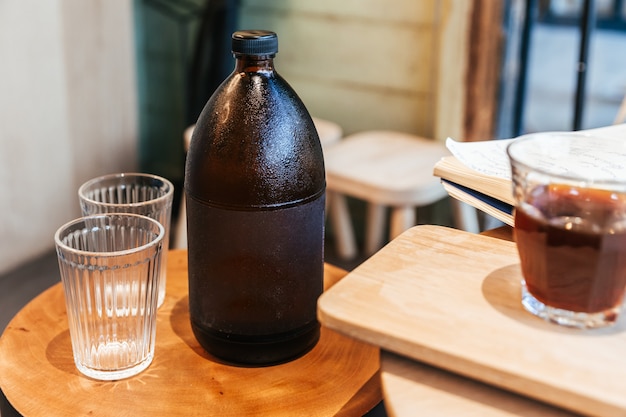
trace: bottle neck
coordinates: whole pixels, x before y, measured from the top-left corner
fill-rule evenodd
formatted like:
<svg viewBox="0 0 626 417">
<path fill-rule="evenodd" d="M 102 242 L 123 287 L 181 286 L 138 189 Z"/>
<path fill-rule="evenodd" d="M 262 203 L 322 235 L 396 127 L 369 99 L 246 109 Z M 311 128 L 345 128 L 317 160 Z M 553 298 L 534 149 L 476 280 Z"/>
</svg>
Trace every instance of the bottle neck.
<svg viewBox="0 0 626 417">
<path fill-rule="evenodd" d="M 235 70 L 237 73 L 246 72 L 274 72 L 274 65 L 273 61 L 274 55 L 264 55 L 260 56 L 256 55 L 235 54 L 236 61 L 235 66 Z"/>
</svg>

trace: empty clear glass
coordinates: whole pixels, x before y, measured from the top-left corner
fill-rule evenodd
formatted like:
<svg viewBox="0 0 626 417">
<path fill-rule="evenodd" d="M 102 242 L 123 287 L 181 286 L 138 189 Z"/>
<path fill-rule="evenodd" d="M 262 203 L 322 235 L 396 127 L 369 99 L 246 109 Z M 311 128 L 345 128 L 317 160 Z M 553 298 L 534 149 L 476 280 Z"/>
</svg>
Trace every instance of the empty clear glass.
<svg viewBox="0 0 626 417">
<path fill-rule="evenodd" d="M 119 173 L 98 177 L 85 182 L 79 189 L 78 193 L 83 216 L 106 213 L 132 213 L 147 216 L 156 220 L 162 224 L 165 229 L 165 236 L 163 244 L 164 249 L 163 254 L 158 306 L 163 305 L 166 289 L 166 275 L 167 253 L 169 246 L 169 235 L 174 187 L 171 182 L 164 178 L 155 175 L 140 173 Z"/>
<path fill-rule="evenodd" d="M 158 222 L 148 217 L 131 214 L 109 214 L 84 217 L 70 222 L 60 227 L 54 235 L 61 277 L 64 289 L 74 360 L 79 372 L 93 378 L 103 380 L 114 380 L 134 376 L 149 366 L 153 359 L 156 333 L 156 320 L 159 278 L 165 233 L 163 226 Z"/>
</svg>

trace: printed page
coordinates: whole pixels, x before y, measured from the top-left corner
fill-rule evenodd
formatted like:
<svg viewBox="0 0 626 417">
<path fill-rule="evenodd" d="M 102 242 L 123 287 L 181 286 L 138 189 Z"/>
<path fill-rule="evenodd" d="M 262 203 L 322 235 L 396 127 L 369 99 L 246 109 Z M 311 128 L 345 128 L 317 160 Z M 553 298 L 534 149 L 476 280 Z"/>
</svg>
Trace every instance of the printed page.
<svg viewBox="0 0 626 417">
<path fill-rule="evenodd" d="M 476 142 L 459 142 L 447 137 L 446 146 L 455 157 L 466 166 L 485 175 L 498 177 L 507 179 L 511 179 L 510 166 L 506 152 L 506 148 L 514 139 L 484 141 Z"/>
<path fill-rule="evenodd" d="M 584 141 L 568 146 L 558 143 L 554 144 L 550 143 L 528 150 L 524 158 L 519 161 L 526 164 L 531 164 L 541 170 L 552 174 L 564 176 L 572 175 L 592 180 L 616 180 L 623 181 L 626 176 L 626 141 L 622 138 L 617 140 L 598 136 L 585 135 L 590 137 Z"/>
<path fill-rule="evenodd" d="M 567 158 L 564 158 L 565 150 L 558 145 L 550 146 L 546 145 L 527 155 L 528 161 L 522 162 L 531 163 L 544 171 L 559 175 L 566 175 L 583 172 L 586 177 L 591 179 L 614 180 L 621 180 L 626 177 L 626 165 L 624 157 L 626 153 L 626 139 L 624 139 L 624 127 L 618 127 L 596 129 L 577 132 L 589 136 L 590 146 L 570 147 L 567 151 Z M 448 137 L 445 145 L 457 159 L 469 168 L 485 175 L 511 179 L 510 166 L 506 148 L 514 139 L 482 141 L 478 142 L 459 142 Z M 614 141 L 618 133 L 623 135 L 617 141 L 624 141 L 623 146 L 616 146 Z M 598 139 L 606 138 L 607 142 Z"/>
</svg>

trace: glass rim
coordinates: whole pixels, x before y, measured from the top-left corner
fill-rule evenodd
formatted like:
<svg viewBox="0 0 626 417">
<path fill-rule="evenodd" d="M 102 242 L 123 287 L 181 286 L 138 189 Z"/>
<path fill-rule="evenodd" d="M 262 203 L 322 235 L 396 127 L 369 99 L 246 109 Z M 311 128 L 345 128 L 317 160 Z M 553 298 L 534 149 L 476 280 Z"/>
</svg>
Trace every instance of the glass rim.
<svg viewBox="0 0 626 417">
<path fill-rule="evenodd" d="M 75 255 L 108 257 L 129 255 L 143 251 L 163 241 L 165 237 L 165 228 L 161 223 L 147 216 L 133 213 L 103 213 L 79 217 L 69 221 L 59 227 L 54 234 L 54 241 L 57 246 L 67 252 Z M 159 231 L 156 237 L 148 243 L 130 249 L 102 252 L 104 251 L 90 251 L 73 248 L 64 243 L 61 237 L 62 232 L 66 231 L 73 226 L 91 219 L 106 218 L 111 218 L 113 217 L 128 217 L 140 218 L 156 225 Z"/>
<path fill-rule="evenodd" d="M 163 177 L 154 174 L 133 172 L 123 172 L 121 173 L 116 173 L 99 176 L 86 181 L 79 187 L 78 192 L 79 198 L 92 204 L 99 205 L 105 207 L 135 207 L 147 204 L 153 204 L 173 198 L 174 190 L 173 183 Z M 112 180 L 124 178 L 133 178 L 131 177 L 150 179 L 160 181 L 166 186 L 166 192 L 162 196 L 136 203 L 110 203 L 98 201 L 91 198 L 86 195 L 86 190 L 94 185 L 95 183 L 107 180 Z"/>
<path fill-rule="evenodd" d="M 522 167 L 528 171 L 532 171 L 542 175 L 564 180 L 570 182 L 602 184 L 610 186 L 626 186 L 626 181 L 618 179 L 606 177 L 584 177 L 583 174 L 566 174 L 554 172 L 544 168 L 530 165 L 526 162 L 523 162 L 513 154 L 515 146 L 525 143 L 542 136 L 544 140 L 567 137 L 582 139 L 599 139 L 609 141 L 616 143 L 626 143 L 626 140 L 622 141 L 617 138 L 607 136 L 591 134 L 586 132 L 574 131 L 548 131 L 546 132 L 538 132 L 521 135 L 506 146 L 506 152 L 512 169 L 514 165 Z"/>
</svg>

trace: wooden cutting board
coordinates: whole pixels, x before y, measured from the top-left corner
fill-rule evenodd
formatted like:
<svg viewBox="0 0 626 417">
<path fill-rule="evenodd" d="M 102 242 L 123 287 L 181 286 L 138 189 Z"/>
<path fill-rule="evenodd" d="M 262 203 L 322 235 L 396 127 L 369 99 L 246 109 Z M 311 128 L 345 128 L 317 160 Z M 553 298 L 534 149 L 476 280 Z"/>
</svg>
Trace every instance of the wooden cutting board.
<svg viewBox="0 0 626 417">
<path fill-rule="evenodd" d="M 404 233 L 349 274 L 321 297 L 318 306 L 318 316 L 325 326 L 360 340 L 377 345 L 384 349 L 419 361 L 590 416 L 625 416 L 626 412 L 626 323 L 624 315 L 613 328 L 589 330 L 568 329 L 546 322 L 525 311 L 520 302 L 520 279 L 519 259 L 514 243 L 437 226 L 417 226 Z"/>
</svg>

